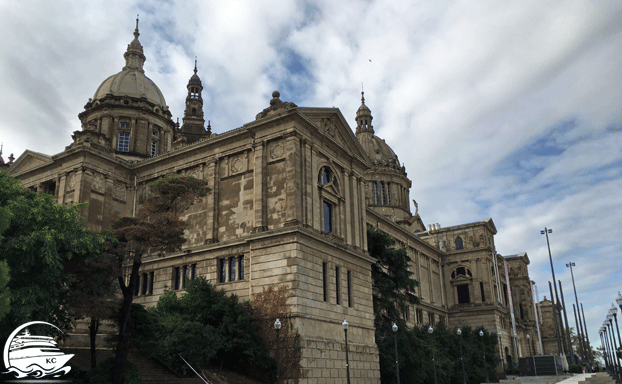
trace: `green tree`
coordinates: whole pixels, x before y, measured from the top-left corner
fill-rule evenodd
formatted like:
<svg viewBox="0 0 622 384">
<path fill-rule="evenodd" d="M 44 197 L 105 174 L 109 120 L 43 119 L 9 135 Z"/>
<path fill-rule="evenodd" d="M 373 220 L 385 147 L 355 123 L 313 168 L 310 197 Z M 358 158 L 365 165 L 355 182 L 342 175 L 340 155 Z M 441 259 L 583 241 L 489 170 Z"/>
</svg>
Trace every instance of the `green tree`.
<svg viewBox="0 0 622 384">
<path fill-rule="evenodd" d="M 143 257 L 147 252 L 158 253 L 169 251 L 179 250 L 185 241 L 183 236 L 186 225 L 185 221 L 180 219 L 179 215 L 192 205 L 197 198 L 205 196 L 209 191 L 206 182 L 187 175 L 175 175 L 167 176 L 150 184 L 149 189 L 151 193 L 146 203 L 138 217 L 124 217 L 114 222 L 111 234 L 118 241 L 110 247 L 110 251 L 117 255 L 118 265 L 131 265 L 131 270 L 128 285 L 121 274 L 117 278 L 123 298 L 119 319 L 119 332 L 116 351 L 113 378 L 113 383 L 122 384 L 124 380 L 125 369 L 130 348 L 130 343 L 132 328 L 131 310 L 135 287 L 139 280 L 139 270 Z"/>
<path fill-rule="evenodd" d="M 404 314 L 410 305 L 420 303 L 416 293 L 416 287 L 420 284 L 412 277 L 413 273 L 409 269 L 410 258 L 406 250 L 394 248 L 395 241 L 386 234 L 369 228 L 367 233 L 368 241 L 368 249 L 371 256 L 376 260 L 372 267 L 373 304 L 376 326 L 377 328 L 395 322 L 399 325 L 404 325 Z"/>
<path fill-rule="evenodd" d="M 186 294 L 180 297 L 171 291 L 162 296 L 155 307 L 149 310 L 156 316 L 158 326 L 154 330 L 156 346 L 149 346 L 153 354 L 171 368 L 181 374 L 192 376 L 192 372 L 182 359 L 182 356 L 194 369 L 207 366 L 210 362 L 247 375 L 251 373 L 255 377 L 267 377 L 266 372 L 273 368 L 274 362 L 269 356 L 251 316 L 251 306 L 249 302 L 240 302 L 236 295 L 229 295 L 220 289 L 215 289 L 203 276 L 189 282 L 186 288 Z"/>
<path fill-rule="evenodd" d="M 61 205 L 56 203 L 54 197 L 49 194 L 38 194 L 19 185 L 18 181 L 9 177 L 5 172 L 0 172 L 0 206 L 3 218 L 10 217 L 10 222 L 3 221 L 0 225 L 4 229 L 0 243 L 0 261 L 4 261 L 8 267 L 11 275 L 7 285 L 10 290 L 11 304 L 10 310 L 1 322 L 0 329 L 6 334 L 21 324 L 31 320 L 47 321 L 63 329 L 69 328 L 72 319 L 68 312 L 69 288 L 73 277 L 64 269 L 67 262 L 100 252 L 104 246 L 105 240 L 103 236 L 90 233 L 84 225 L 79 213 L 80 205 Z"/>
</svg>

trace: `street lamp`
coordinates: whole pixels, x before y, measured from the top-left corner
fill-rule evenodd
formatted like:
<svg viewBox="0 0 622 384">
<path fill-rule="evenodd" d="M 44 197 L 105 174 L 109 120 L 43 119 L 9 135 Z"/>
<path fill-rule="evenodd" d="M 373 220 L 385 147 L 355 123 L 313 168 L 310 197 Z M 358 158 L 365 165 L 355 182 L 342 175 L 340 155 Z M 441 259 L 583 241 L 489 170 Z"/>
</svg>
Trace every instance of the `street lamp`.
<svg viewBox="0 0 622 384">
<path fill-rule="evenodd" d="M 429 325 L 428 332 L 430 336 L 432 349 L 432 363 L 434 376 L 434 380 L 435 384 L 437 384 L 437 378 L 435 366 L 434 351 L 434 338 L 432 334 L 433 334 L 433 328 L 430 326 Z"/>
<path fill-rule="evenodd" d="M 617 373 L 618 379 L 621 377 L 620 369 L 620 365 L 616 355 L 617 345 L 616 347 L 615 337 L 613 333 L 613 328 L 612 323 L 613 316 L 610 310 L 606 316 L 605 325 L 607 327 L 608 333 L 611 340 L 611 358 L 615 369 Z"/>
<path fill-rule="evenodd" d="M 622 295 L 619 291 L 618 293 L 618 296 L 616 297 L 616 301 L 620 308 L 622 309 Z"/>
<path fill-rule="evenodd" d="M 461 359 L 463 376 L 463 384 L 466 384 L 466 377 L 465 372 L 463 355 L 462 344 L 462 340 L 461 336 L 462 332 L 460 328 L 457 329 L 457 334 L 459 337 L 459 342 L 461 355 Z"/>
<path fill-rule="evenodd" d="M 348 357 L 348 344 L 347 333 L 349 325 L 347 321 L 344 319 L 342 326 L 344 330 L 345 337 L 346 357 L 346 368 L 347 380 L 347 384 L 350 384 L 349 362 Z"/>
<path fill-rule="evenodd" d="M 616 326 L 618 337 L 620 347 L 622 348 L 622 339 L 620 338 L 620 334 L 619 327 L 617 319 L 617 309 L 612 303 L 612 306 L 610 310 L 611 315 L 612 314 L 616 324 Z"/>
<path fill-rule="evenodd" d="M 397 335 L 398 327 L 395 322 L 394 324 L 393 322 L 392 329 L 394 333 L 395 347 L 396 366 L 397 384 L 400 384 L 399 369 L 398 355 L 397 342 Z"/>
<path fill-rule="evenodd" d="M 541 234 L 546 235 L 547 245 L 549 256 L 552 274 L 553 279 L 553 283 L 555 294 L 555 304 L 559 306 L 559 298 L 557 289 L 557 285 L 554 270 L 552 259 L 548 234 L 552 233 L 552 229 L 549 229 L 545 227 L 544 230 L 541 230 Z M 561 336 L 557 335 L 558 339 L 558 345 L 562 345 L 560 343 L 560 337 Z M 563 325 L 560 328 L 563 330 Z M 552 297 L 552 301 L 553 303 L 553 299 Z M 554 310 L 554 314 L 555 316 L 555 312 Z M 556 308 L 556 306 L 553 307 Z M 561 333 L 563 334 L 563 331 Z"/>
<path fill-rule="evenodd" d="M 483 357 L 484 364 L 486 377 L 486 383 L 490 383 L 490 382 L 487 369 L 487 365 L 485 355 L 484 343 L 483 338 L 484 334 L 483 330 L 480 330 L 479 333 L 480 339 L 481 337 L 481 342 Z"/>
<path fill-rule="evenodd" d="M 501 355 L 502 364 L 503 368 L 504 378 L 507 378 L 506 371 L 505 358 L 505 354 L 503 348 L 502 341 L 501 336 L 502 338 L 502 333 L 498 331 L 497 335 L 499 339 L 499 343 Z"/>
<path fill-rule="evenodd" d="M 280 384 L 280 364 L 279 357 L 280 359 L 279 342 L 279 332 L 281 328 L 281 323 L 279 319 L 277 318 L 274 324 L 274 326 L 276 333 L 276 346 L 277 366 L 277 384 Z"/>
</svg>

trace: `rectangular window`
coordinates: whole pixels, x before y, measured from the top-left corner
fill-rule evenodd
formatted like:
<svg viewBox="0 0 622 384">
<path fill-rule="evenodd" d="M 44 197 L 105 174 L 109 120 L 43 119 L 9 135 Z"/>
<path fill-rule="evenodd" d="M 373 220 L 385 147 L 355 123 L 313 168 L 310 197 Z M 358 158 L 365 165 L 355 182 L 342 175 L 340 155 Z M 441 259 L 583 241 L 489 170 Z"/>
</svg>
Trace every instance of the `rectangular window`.
<svg viewBox="0 0 622 384">
<path fill-rule="evenodd" d="M 236 258 L 232 257 L 229 260 L 230 267 L 229 276 L 229 281 L 235 281 L 236 279 Z"/>
<path fill-rule="evenodd" d="M 150 272 L 149 277 L 149 283 L 148 294 L 153 294 L 154 280 L 154 272 Z"/>
<path fill-rule="evenodd" d="M 140 293 L 140 280 L 141 276 L 140 275 L 137 277 L 137 281 L 135 282 L 134 291 L 134 296 L 138 296 Z"/>
<path fill-rule="evenodd" d="M 327 282 L 327 263 L 323 263 L 323 269 L 322 273 L 323 277 L 323 301 L 328 301 Z"/>
<path fill-rule="evenodd" d="M 174 270 L 174 288 L 175 290 L 179 290 L 181 286 L 181 268 L 179 267 L 175 267 Z"/>
<path fill-rule="evenodd" d="M 192 264 L 191 266 L 191 270 L 190 277 L 193 281 L 196 277 L 196 264 Z"/>
<path fill-rule="evenodd" d="M 462 284 L 456 286 L 458 302 L 460 304 L 466 304 L 470 303 L 469 287 L 468 284 Z"/>
<path fill-rule="evenodd" d="M 340 305 L 340 269 L 339 267 L 335 267 L 335 278 L 336 300 L 336 304 Z"/>
<path fill-rule="evenodd" d="M 146 293 L 147 295 L 148 283 L 148 276 L 145 272 L 144 274 L 142 274 L 141 294 L 145 295 Z"/>
<path fill-rule="evenodd" d="M 423 322 L 423 313 L 422 309 L 417 309 L 416 312 L 416 320 L 418 324 L 422 324 Z"/>
<path fill-rule="evenodd" d="M 120 122 L 120 128 L 126 129 L 130 129 L 130 123 L 126 121 L 124 122 Z"/>
<path fill-rule="evenodd" d="M 222 258 L 218 260 L 218 279 L 219 283 L 224 283 L 226 280 L 226 259 Z"/>
<path fill-rule="evenodd" d="M 352 284 L 351 271 L 347 271 L 347 290 L 348 302 L 348 306 L 351 307 L 353 306 L 352 299 Z"/>
<path fill-rule="evenodd" d="M 240 255 L 238 259 L 238 265 L 239 263 L 238 270 L 239 280 L 243 280 L 244 278 L 244 255 Z"/>
<path fill-rule="evenodd" d="M 387 187 L 387 205 L 391 205 L 391 191 L 390 184 L 388 181 L 386 185 Z"/>
<path fill-rule="evenodd" d="M 485 301 L 484 282 L 480 282 L 481 299 L 482 303 L 486 302 Z"/>
<path fill-rule="evenodd" d="M 380 182 L 380 203 L 381 205 L 385 205 L 384 190 L 384 182 Z"/>
<path fill-rule="evenodd" d="M 323 203 L 323 229 L 324 233 L 331 233 L 333 229 L 332 220 L 333 220 L 332 215 L 333 217 L 333 206 L 329 203 L 325 201 Z"/>
<path fill-rule="evenodd" d="M 117 150 L 121 152 L 129 152 L 129 133 L 127 132 L 119 132 Z"/>
<path fill-rule="evenodd" d="M 190 276 L 191 270 L 189 266 L 183 266 L 182 269 L 183 278 L 182 283 L 182 288 L 185 289 L 188 281 L 190 280 Z"/>
<path fill-rule="evenodd" d="M 409 317 L 410 307 L 408 306 L 407 305 L 404 309 L 403 314 L 403 318 L 405 321 L 409 321 L 410 320 Z"/>
<path fill-rule="evenodd" d="M 372 183 L 372 189 L 373 203 L 374 205 L 378 205 L 378 200 L 377 187 L 377 183 L 378 182 L 374 181 Z"/>
<path fill-rule="evenodd" d="M 157 144 L 158 144 L 156 140 L 152 140 L 151 143 L 151 155 L 152 157 L 157 155 Z"/>
<path fill-rule="evenodd" d="M 435 324 L 435 318 L 434 313 L 430 313 L 428 314 L 429 320 L 429 324 L 430 326 L 434 326 Z"/>
</svg>

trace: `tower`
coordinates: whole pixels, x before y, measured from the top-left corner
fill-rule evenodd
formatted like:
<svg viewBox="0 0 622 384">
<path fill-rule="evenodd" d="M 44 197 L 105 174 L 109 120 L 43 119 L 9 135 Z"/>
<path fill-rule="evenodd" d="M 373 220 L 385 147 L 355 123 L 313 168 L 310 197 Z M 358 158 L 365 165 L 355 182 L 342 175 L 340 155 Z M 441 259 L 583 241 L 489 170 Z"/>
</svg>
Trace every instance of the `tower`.
<svg viewBox="0 0 622 384">
<path fill-rule="evenodd" d="M 181 140 L 187 143 L 195 142 L 202 138 L 211 136 L 211 126 L 208 124 L 207 132 L 204 127 L 205 123 L 204 117 L 203 106 L 202 91 L 203 89 L 201 81 L 197 73 L 197 63 L 195 58 L 194 73 L 187 84 L 188 94 L 186 98 L 186 105 L 183 120 L 183 124 L 180 129 Z"/>
</svg>

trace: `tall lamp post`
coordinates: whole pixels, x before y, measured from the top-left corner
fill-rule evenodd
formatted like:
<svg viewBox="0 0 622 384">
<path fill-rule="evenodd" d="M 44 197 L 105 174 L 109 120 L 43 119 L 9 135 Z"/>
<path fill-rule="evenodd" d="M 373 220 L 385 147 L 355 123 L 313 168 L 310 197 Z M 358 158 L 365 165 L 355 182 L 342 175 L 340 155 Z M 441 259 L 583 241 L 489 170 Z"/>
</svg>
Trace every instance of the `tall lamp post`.
<svg viewBox="0 0 622 384">
<path fill-rule="evenodd" d="M 583 359 L 587 359 L 587 355 L 585 349 L 585 345 L 584 332 L 583 327 L 581 322 L 577 321 L 577 316 L 575 312 L 575 321 L 578 326 L 577 331 L 579 335 L 580 344 L 579 342 L 580 347 L 583 351 Z M 573 262 L 570 262 L 565 265 L 570 268 L 575 298 L 576 305 L 576 309 L 578 312 L 579 306 L 578 299 L 577 295 L 575 282 L 573 272 L 573 267 L 577 265 Z"/>
<path fill-rule="evenodd" d="M 607 321 L 608 321 L 609 331 L 612 342 L 612 358 L 617 368 L 618 376 L 619 379 L 622 378 L 621 368 L 620 367 L 620 363 L 616 353 L 618 347 L 615 338 L 615 334 L 613 328 L 613 317 L 614 317 L 612 312 L 611 309 L 610 309 L 606 317 Z"/>
<path fill-rule="evenodd" d="M 462 332 L 460 328 L 458 328 L 456 332 L 459 338 L 460 351 L 461 355 L 462 370 L 463 376 L 463 384 L 466 384 L 466 376 L 465 372 L 463 355 L 462 344 L 462 340 L 461 336 Z"/>
<path fill-rule="evenodd" d="M 610 310 L 611 315 L 612 314 L 616 324 L 616 328 L 618 336 L 618 338 L 620 349 L 622 349 L 622 339 L 620 338 L 620 334 L 619 327 L 617 319 L 617 309 L 612 303 L 612 306 Z"/>
<path fill-rule="evenodd" d="M 347 321 L 344 319 L 342 326 L 344 330 L 345 337 L 346 357 L 346 366 L 347 384 L 350 384 L 349 362 L 348 357 L 348 344 L 347 333 L 349 325 Z"/>
<path fill-rule="evenodd" d="M 485 369 L 486 379 L 486 383 L 490 383 L 490 382 L 487 369 L 487 365 L 485 355 L 484 343 L 483 338 L 484 334 L 483 330 L 480 330 L 479 333 L 479 337 L 480 335 L 482 349 L 484 365 Z"/>
<path fill-rule="evenodd" d="M 620 366 L 617 358 L 615 353 L 616 349 L 616 345 L 614 335 L 613 337 L 612 320 L 613 316 L 609 311 L 606 317 L 606 319 L 604 323 L 606 330 L 605 334 L 609 336 L 610 348 L 610 353 L 612 364 L 617 375 L 620 379 Z"/>
<path fill-rule="evenodd" d="M 435 365 L 434 350 L 434 345 L 433 328 L 430 326 L 429 325 L 428 332 L 430 336 L 432 349 L 432 364 L 433 368 L 434 380 L 435 384 L 437 384 L 437 378 Z"/>
<path fill-rule="evenodd" d="M 281 328 L 281 323 L 279 319 L 277 318 L 274 324 L 274 326 L 276 333 L 276 346 L 277 366 L 277 384 L 280 384 L 280 360 L 279 339 L 279 332 Z"/>
<path fill-rule="evenodd" d="M 618 293 L 618 296 L 616 297 L 616 301 L 622 311 L 622 295 L 619 291 Z"/>
<path fill-rule="evenodd" d="M 393 322 L 392 329 L 394 333 L 395 349 L 396 366 L 397 384 L 400 384 L 399 367 L 398 355 L 397 342 L 397 333 L 398 327 L 395 322 L 394 324 Z"/>
<path fill-rule="evenodd" d="M 501 359 L 503 368 L 504 379 L 505 378 L 507 377 L 506 373 L 505 358 L 505 354 L 503 348 L 502 341 L 501 336 L 502 338 L 502 333 L 498 331 L 497 335 L 499 339 L 499 343 L 501 355 Z"/>
<path fill-rule="evenodd" d="M 555 292 L 555 299 L 556 305 L 559 305 L 559 298 L 558 294 L 556 281 L 552 259 L 548 234 L 552 233 L 552 229 L 549 229 L 545 227 L 543 231 L 542 229 L 540 233 L 546 235 L 547 245 L 549 256 L 552 274 L 553 280 L 552 279 Z M 558 345 L 560 345 L 560 337 L 561 336 L 557 335 L 558 339 Z M 561 332 L 563 335 L 563 326 L 561 326 L 562 332 Z M 554 310 L 554 314 L 555 316 L 555 312 Z M 554 308 L 556 308 L 555 305 Z"/>
</svg>

